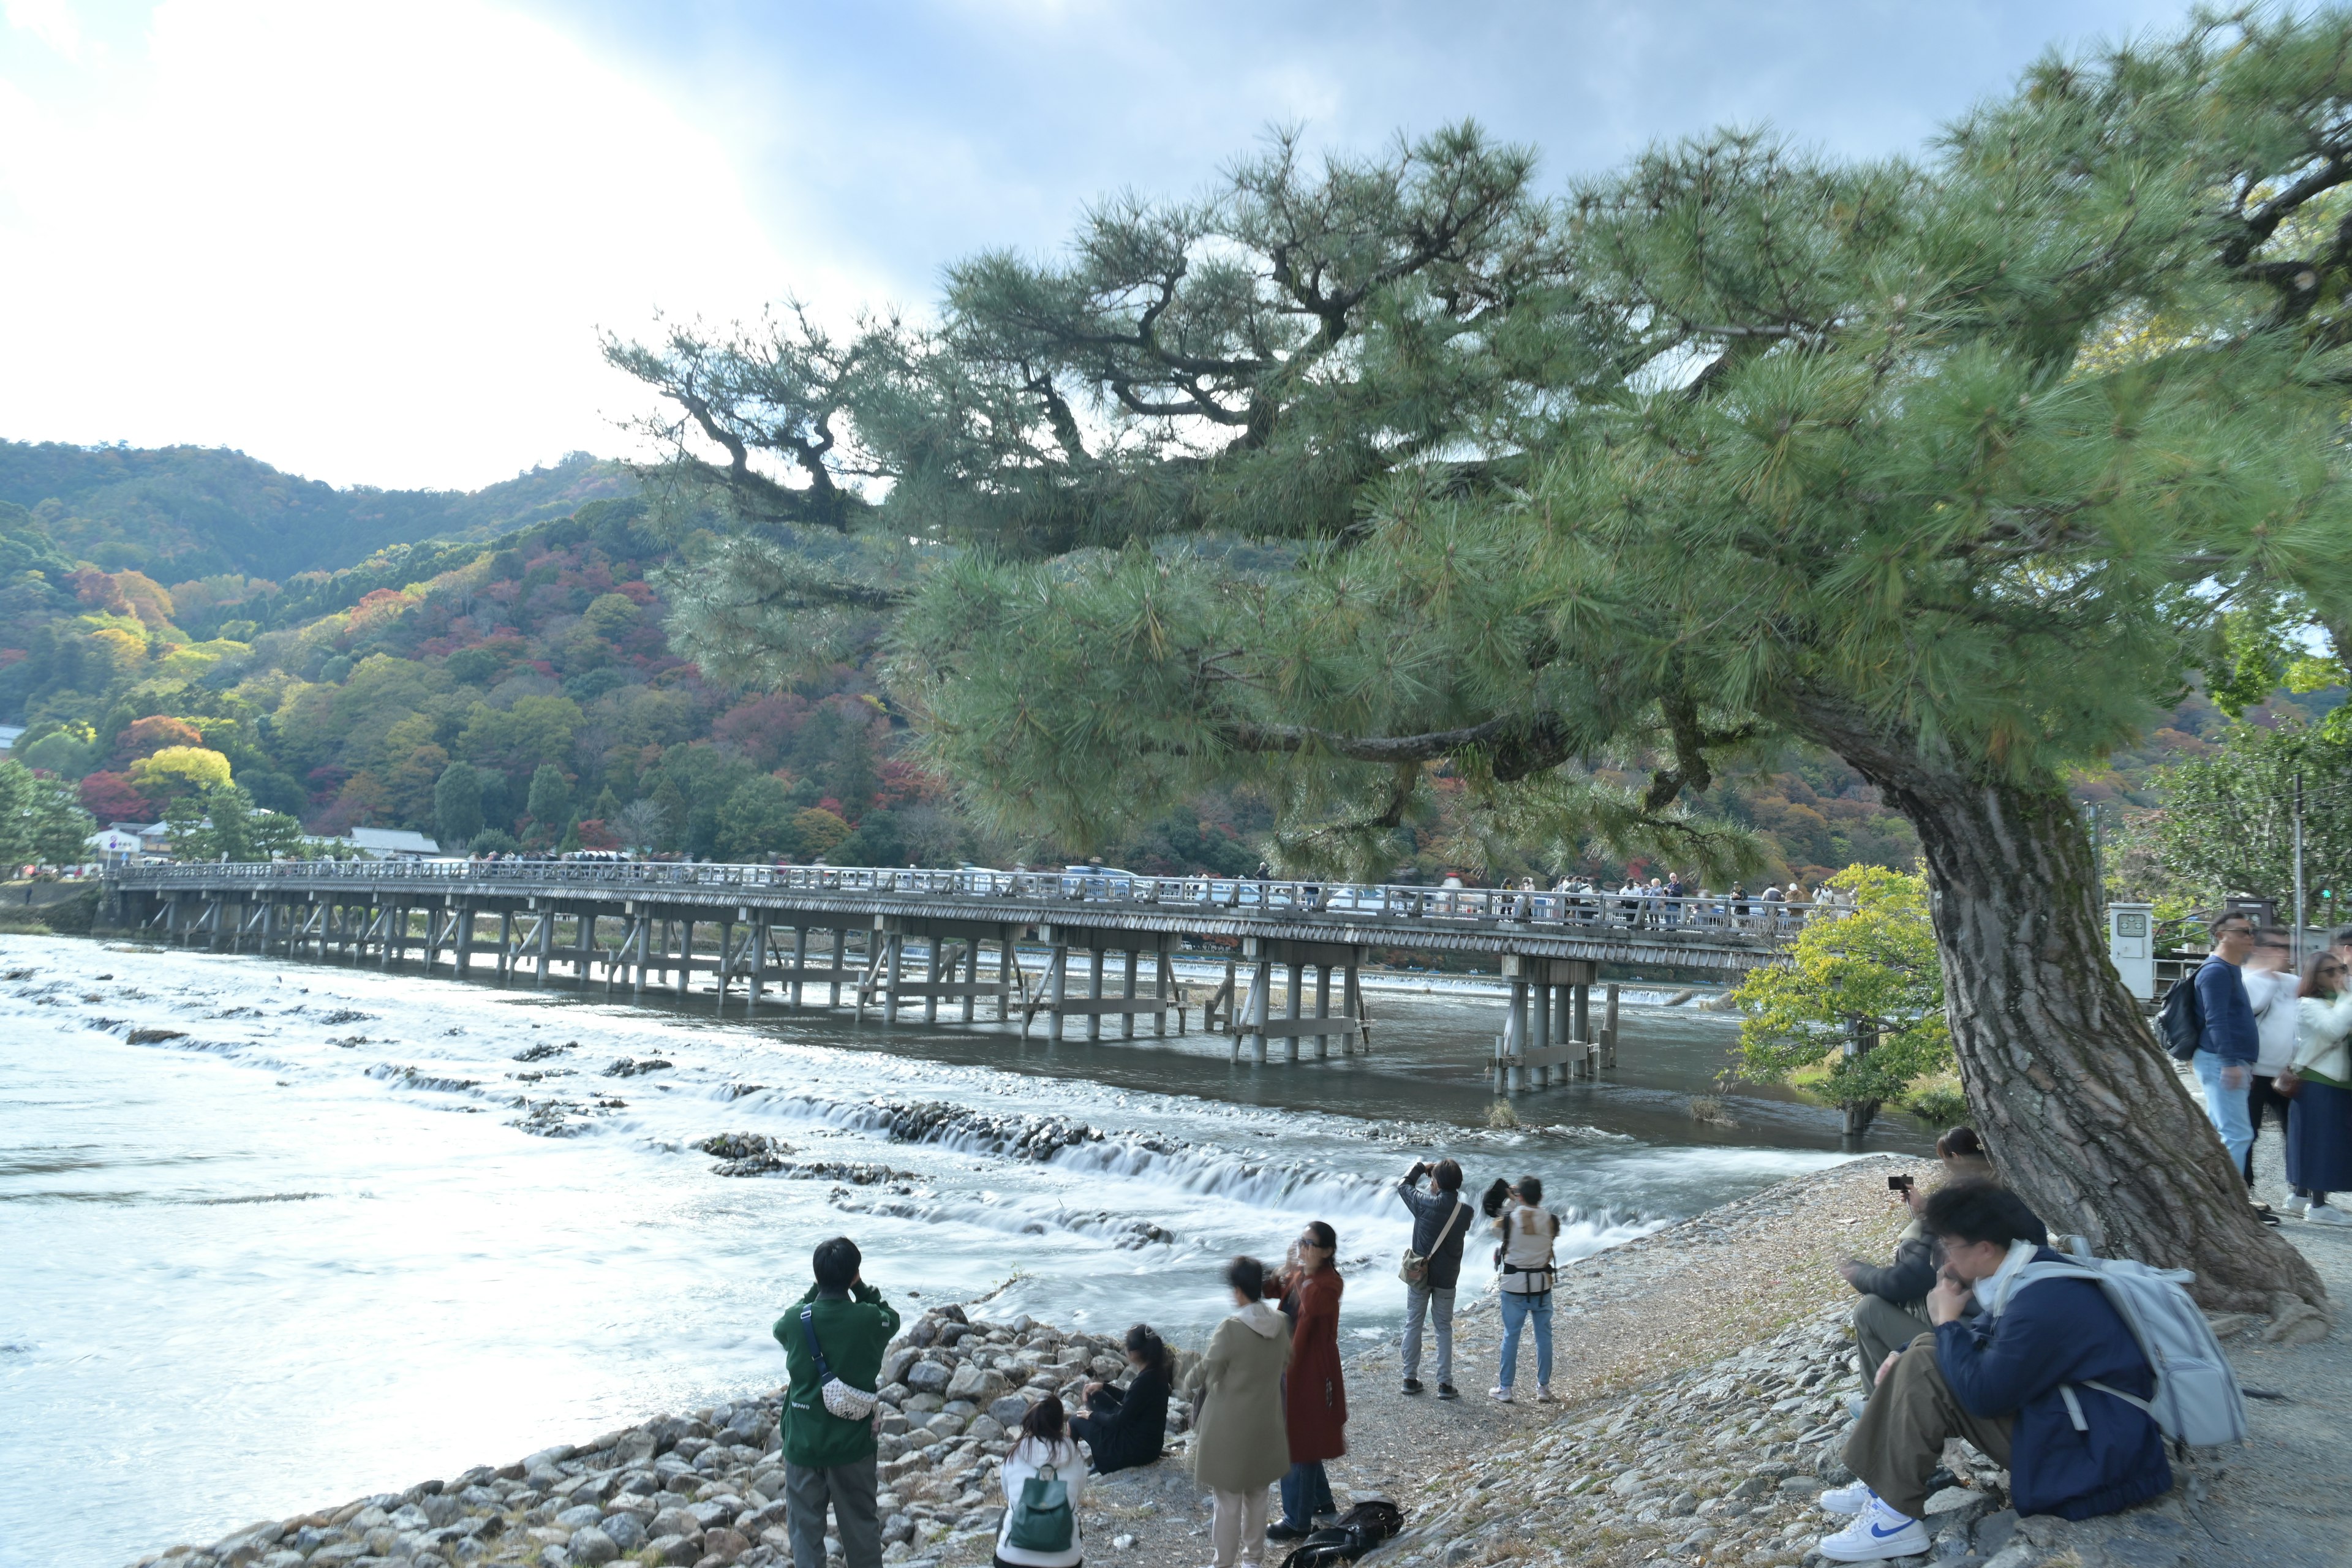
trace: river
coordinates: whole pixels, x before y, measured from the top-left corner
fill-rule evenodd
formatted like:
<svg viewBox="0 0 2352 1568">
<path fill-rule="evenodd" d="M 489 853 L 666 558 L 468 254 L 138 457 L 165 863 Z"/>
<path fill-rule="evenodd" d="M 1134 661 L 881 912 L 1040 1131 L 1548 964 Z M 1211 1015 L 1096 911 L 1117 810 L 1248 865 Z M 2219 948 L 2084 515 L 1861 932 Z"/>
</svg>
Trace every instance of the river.
<svg viewBox="0 0 2352 1568">
<path fill-rule="evenodd" d="M 768 1326 L 805 1282 L 808 1250 L 828 1234 L 855 1235 L 869 1278 L 905 1307 L 999 1291 L 990 1309 L 1105 1330 L 1145 1319 L 1195 1344 L 1223 1310 L 1215 1271 L 1236 1250 L 1276 1256 L 1308 1217 L 1337 1226 L 1352 1335 L 1391 1333 L 1402 1305 L 1393 1261 L 1408 1232 L 1389 1184 L 1414 1158 L 1454 1153 L 1476 1187 L 1496 1176 L 1540 1175 L 1577 1256 L 1841 1156 L 1834 1113 L 1756 1092 L 1732 1097 L 1735 1128 L 1691 1120 L 1737 1034 L 1729 1017 L 1633 1003 L 1612 1079 L 1521 1097 L 1518 1127 L 1492 1129 L 1479 1065 L 1500 1022 L 1494 997 L 1374 990 L 1374 1053 L 1318 1063 L 1233 1064 L 1222 1037 L 1023 1043 L 1006 1032 L 857 1026 L 835 1016 L 611 1005 L 591 996 L 318 964 L 8 936 L 0 945 L 0 1563 L 125 1562 L 166 1544 L 425 1479 L 776 1383 L 782 1363 Z M 727 1177 L 694 1143 L 720 1132 L 770 1137 L 826 1173 Z M 892 1135 L 924 1106 L 954 1108 L 921 1142 Z M 1057 1123 L 1051 1157 L 1024 1158 L 1014 1141 Z M 1874 1146 L 1924 1148 L 1903 1118 Z"/>
</svg>

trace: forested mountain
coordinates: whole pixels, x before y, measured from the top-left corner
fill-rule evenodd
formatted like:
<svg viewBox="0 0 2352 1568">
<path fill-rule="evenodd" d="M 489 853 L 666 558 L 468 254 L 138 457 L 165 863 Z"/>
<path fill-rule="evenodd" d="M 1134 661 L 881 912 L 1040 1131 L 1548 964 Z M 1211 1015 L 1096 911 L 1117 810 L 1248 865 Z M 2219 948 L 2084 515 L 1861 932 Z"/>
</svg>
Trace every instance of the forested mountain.
<svg viewBox="0 0 2352 1568">
<path fill-rule="evenodd" d="M 251 797 L 329 834 L 362 824 L 541 845 L 612 845 L 632 837 L 662 850 L 735 858 L 784 854 L 880 862 L 1051 856 L 1074 847 L 989 844 L 958 814 L 948 789 L 899 755 L 904 738 L 870 669 L 847 663 L 778 694 L 726 689 L 670 647 L 657 579 L 668 545 L 647 532 L 625 470 L 582 456 L 472 494 L 331 489 L 231 452 L 0 445 L 0 718 L 30 724 L 19 757 L 75 780 L 100 820 L 150 819 L 206 777 L 184 753 L 215 752 Z M 1772 875 L 1812 879 L 1854 860 L 1908 866 L 1916 850 L 1909 828 L 1840 763 L 1807 753 L 1731 773 L 1720 785 L 1727 814 L 1761 830 L 1780 851 Z M 1220 794 L 1103 850 L 1135 869 L 1244 871 L 1257 864 L 1271 816 L 1262 801 Z M 1413 870 L 1547 874 L 1559 868 L 1462 841 L 1444 810 L 1414 830 Z"/>
<path fill-rule="evenodd" d="M 152 449 L 0 442 L 0 500 L 28 509 L 64 553 L 110 571 L 134 567 L 167 582 L 230 573 L 282 581 L 300 573 L 343 566 L 381 547 L 431 538 L 476 538 L 567 514 L 586 501 L 625 494 L 632 488 L 624 470 L 583 453 L 475 492 L 340 489 L 285 474 L 240 452 L 189 447 Z"/>
</svg>

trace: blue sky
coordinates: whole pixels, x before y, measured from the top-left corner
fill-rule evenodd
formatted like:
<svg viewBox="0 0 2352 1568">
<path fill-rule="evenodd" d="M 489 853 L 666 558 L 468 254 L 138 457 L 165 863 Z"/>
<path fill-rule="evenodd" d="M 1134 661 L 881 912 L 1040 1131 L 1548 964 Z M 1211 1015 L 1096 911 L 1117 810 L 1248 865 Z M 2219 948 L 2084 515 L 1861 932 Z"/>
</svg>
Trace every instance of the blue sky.
<svg viewBox="0 0 2352 1568">
<path fill-rule="evenodd" d="M 791 292 L 844 312 L 864 301 L 924 306 L 945 263 L 982 246 L 1054 247 L 1090 198 L 1119 187 L 1189 192 L 1275 122 L 1301 122 L 1318 142 L 1359 149 L 1465 117 L 1540 149 L 1551 181 L 1605 167 L 1651 142 L 1729 122 L 1774 124 L 1802 142 L 1856 156 L 1909 152 L 2051 45 L 2179 25 L 2181 4 L 1592 4 L 1105 5 L 1082 0 L 812 5 L 727 0 L 407 0 L 385 6 L 320 0 L 0 0 L 0 437 L 231 446 L 335 484 L 478 486 L 578 447 L 618 453 L 638 395 L 596 362 L 596 329 L 641 331 L 656 314 L 730 319 Z"/>
</svg>

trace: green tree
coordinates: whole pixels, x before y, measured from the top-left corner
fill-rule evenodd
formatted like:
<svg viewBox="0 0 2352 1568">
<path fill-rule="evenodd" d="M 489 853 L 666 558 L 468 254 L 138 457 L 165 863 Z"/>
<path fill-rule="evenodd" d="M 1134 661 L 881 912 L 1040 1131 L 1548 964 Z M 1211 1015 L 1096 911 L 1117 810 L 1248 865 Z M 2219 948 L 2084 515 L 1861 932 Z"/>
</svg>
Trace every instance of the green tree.
<svg viewBox="0 0 2352 1568">
<path fill-rule="evenodd" d="M 272 809 L 257 809 L 250 817 L 249 840 L 253 858 L 259 860 L 310 858 L 301 824 L 294 815 Z"/>
<path fill-rule="evenodd" d="M 736 862 L 764 861 L 780 855 L 799 854 L 801 842 L 793 820 L 798 813 L 787 785 L 772 775 L 761 774 L 738 786 L 719 807 L 717 849 L 721 859 Z"/>
<path fill-rule="evenodd" d="M 0 864 L 10 877 L 24 865 L 63 866 L 79 864 L 90 857 L 85 841 L 95 829 L 93 819 L 79 805 L 72 785 L 58 778 L 39 776 L 24 763 L 12 759 L 0 759 Z"/>
<path fill-rule="evenodd" d="M 449 763 L 436 781 L 433 793 L 434 813 L 438 842 L 455 852 L 471 842 L 484 828 L 481 775 L 470 764 L 461 762 Z"/>
<path fill-rule="evenodd" d="M 541 763 L 530 776 L 526 809 L 537 836 L 546 837 L 558 834 L 570 819 L 572 798 L 571 785 L 562 772 L 552 763 Z"/>
<path fill-rule="evenodd" d="M 859 634 L 887 641 L 892 697 L 993 830 L 1083 846 L 1143 825 L 1208 786 L 1248 784 L 1277 803 L 1276 852 L 1299 868 L 1377 869 L 1443 773 L 1459 782 L 1470 826 L 1517 843 L 1653 851 L 1718 874 L 1755 864 L 1759 846 L 1708 810 L 1720 769 L 1789 740 L 1839 755 L 1915 826 L 1932 889 L 1955 1048 L 1971 1110 L 2004 1176 L 2054 1223 L 2105 1247 L 2193 1270 L 2207 1306 L 2266 1308 L 2278 1291 L 2322 1295 L 2311 1266 L 2250 1214 L 2240 1178 L 2106 962 L 2091 851 L 2063 781 L 2147 728 L 2196 671 L 2227 687 L 2250 647 L 2352 644 L 2352 536 L 2337 434 L 2352 363 L 2352 250 L 2334 239 L 2352 171 L 2352 16 L 2201 15 L 2175 39 L 2050 58 L 1945 132 L 1929 158 L 1843 163 L 1743 131 L 1658 148 L 1551 201 L 1533 185 L 1533 155 L 1459 127 L 1378 160 L 1307 161 L 1284 141 L 1199 201 L 1104 203 L 1061 261 L 989 255 L 955 268 L 936 324 L 870 326 L 848 372 L 823 335 L 790 321 L 754 342 L 676 338 L 662 351 L 612 353 L 681 406 L 665 494 L 717 518 L 676 577 L 677 639 L 716 673 L 773 679 L 830 661 Z M 759 493 L 748 449 L 894 481 L 870 513 Z M 1595 771 L 1630 762 L 1647 778 L 1612 788 Z M 817 524 L 848 530 L 853 545 L 818 551 Z"/>
<path fill-rule="evenodd" d="M 1734 994 L 1743 1010 L 1739 1047 L 1739 1074 L 1761 1082 L 1786 1082 L 1791 1074 L 1828 1064 L 1817 1092 L 1846 1110 L 1848 1135 L 1863 1134 L 1881 1104 L 1904 1099 L 1919 1081 L 1952 1071 L 1955 1059 L 1926 878 L 1856 864 L 1829 879 L 1829 887 L 1853 898 L 1853 912 L 1808 923 L 1790 946 L 1789 965 L 1754 970 Z"/>
<path fill-rule="evenodd" d="M 2275 899 L 2284 916 L 2291 916 L 2294 884 L 2294 812 L 2298 774 L 2304 793 L 2305 875 L 2308 890 L 2352 888 L 2352 734 L 2342 736 L 2287 721 L 2273 729 L 2250 723 L 2231 724 L 2212 752 L 2157 771 L 2153 779 L 2165 804 L 2154 826 L 2158 857 L 2177 883 L 2212 901 L 2232 893 Z"/>
<path fill-rule="evenodd" d="M 268 858 L 268 852 L 257 845 L 257 824 L 277 814 L 257 813 L 249 795 L 238 786 L 228 784 L 209 788 L 200 795 L 176 796 L 166 807 L 163 819 L 169 826 L 173 858 L 183 862 L 242 861 Z M 281 831 L 272 827 L 265 837 L 273 844 L 284 842 Z"/>
</svg>

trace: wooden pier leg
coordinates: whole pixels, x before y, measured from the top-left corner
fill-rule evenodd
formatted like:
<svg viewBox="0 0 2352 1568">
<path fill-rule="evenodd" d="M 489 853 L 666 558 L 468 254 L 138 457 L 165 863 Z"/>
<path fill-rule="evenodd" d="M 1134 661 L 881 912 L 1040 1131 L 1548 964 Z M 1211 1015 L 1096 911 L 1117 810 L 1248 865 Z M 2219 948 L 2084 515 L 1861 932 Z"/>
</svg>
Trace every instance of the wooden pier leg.
<svg viewBox="0 0 2352 1568">
<path fill-rule="evenodd" d="M 1157 954 L 1157 973 L 1155 978 L 1155 998 L 1160 1004 L 1153 1013 L 1155 1036 L 1165 1037 L 1169 1006 L 1177 994 L 1171 956 L 1163 947 Z M 1178 1033 L 1184 1033 L 1184 1019 L 1180 1009 L 1177 1016 Z"/>
<path fill-rule="evenodd" d="M 976 1015 L 982 942 L 976 936 L 969 944 L 963 957 L 966 982 L 969 987 L 962 1000 L 961 1013 L 963 1024 L 970 1026 L 976 1021 Z"/>
<path fill-rule="evenodd" d="M 1592 1039 L 1591 1011 L 1591 987 L 1589 984 L 1579 984 L 1571 987 L 1572 1037 L 1585 1045 L 1585 1049 L 1576 1065 L 1576 1075 L 1584 1078 L 1592 1076 Z"/>
<path fill-rule="evenodd" d="M 895 1024 L 897 1020 L 903 959 L 904 937 L 897 933 L 890 933 L 886 940 L 886 963 L 883 979 L 883 1021 L 886 1026 Z"/>
<path fill-rule="evenodd" d="M 840 1007 L 844 969 L 843 961 L 846 932 L 843 927 L 830 928 L 830 1006 L 836 1008 Z"/>
<path fill-rule="evenodd" d="M 747 981 L 746 1016 L 754 1015 L 761 998 L 765 973 L 771 955 L 772 930 L 767 917 L 763 915 L 754 920 L 751 942 L 752 963 Z"/>
<path fill-rule="evenodd" d="M 678 934 L 678 952 L 674 982 L 676 994 L 682 999 L 689 994 L 691 983 L 694 932 L 698 922 L 690 918 L 682 918 L 675 922 Z"/>
<path fill-rule="evenodd" d="M 1107 953 L 1104 948 L 1097 946 L 1090 949 L 1089 1000 L 1103 1000 Z M 1098 1012 L 1090 1012 L 1087 1016 L 1086 1037 L 1089 1042 L 1100 1041 L 1102 1029 L 1102 1015 Z"/>
<path fill-rule="evenodd" d="M 1369 1020 L 1365 1014 L 1358 965 L 1351 962 L 1345 966 L 1342 1010 L 1347 1016 L 1354 1021 L 1349 1033 L 1344 1037 L 1345 1048 L 1351 1054 L 1359 1050 L 1369 1052 Z"/>
<path fill-rule="evenodd" d="M 796 1011 L 803 1004 L 803 972 L 806 964 L 808 927 L 795 924 L 793 929 L 792 969 L 788 991 L 789 1005 Z"/>
<path fill-rule="evenodd" d="M 943 982 L 943 972 L 951 978 L 954 966 L 960 963 L 960 956 L 950 957 L 944 940 L 934 935 L 927 941 L 926 985 L 924 1021 L 927 1026 L 935 1026 L 938 1020 L 939 987 Z"/>
<path fill-rule="evenodd" d="M 534 988 L 544 988 L 548 983 L 551 964 L 554 933 L 554 916 L 551 907 L 540 911 L 535 937 Z"/>
<path fill-rule="evenodd" d="M 1052 947 L 1046 984 L 1048 1014 L 1047 1040 L 1058 1045 L 1063 1037 L 1065 1019 L 1061 1009 L 1066 995 L 1068 949 L 1066 942 L 1056 942 Z"/>
<path fill-rule="evenodd" d="M 1125 953 L 1123 991 L 1123 999 L 1131 1003 L 1138 996 L 1139 982 L 1139 952 L 1130 947 Z M 1136 1016 L 1131 1008 L 1122 1013 L 1120 1033 L 1122 1039 L 1134 1039 L 1136 1031 Z"/>
<path fill-rule="evenodd" d="M 595 949 L 595 940 L 598 918 L 592 905 L 575 916 L 577 940 L 574 981 L 576 989 L 585 993 L 590 984 Z"/>
<path fill-rule="evenodd" d="M 513 967 L 514 945 L 514 915 L 510 908 L 499 910 L 499 953 L 496 970 L 498 979 L 502 983 L 510 978 Z"/>
<path fill-rule="evenodd" d="M 999 941 L 999 967 L 998 1023 L 1009 1022 L 1013 999 L 1013 986 L 1018 969 L 1017 941 L 1008 929 Z"/>
<path fill-rule="evenodd" d="M 1553 1016 L 1553 988 L 1548 982 L 1535 984 L 1529 989 L 1532 1007 L 1529 1046 L 1533 1052 L 1543 1052 L 1554 1044 Z M 1523 1068 L 1517 1074 L 1516 1089 L 1523 1090 L 1538 1085 L 1530 1082 L 1530 1070 Z"/>
<path fill-rule="evenodd" d="M 1496 1089 L 1499 1093 L 1512 1093 L 1518 1086 L 1518 1079 L 1524 1069 L 1517 1064 L 1524 1058 L 1529 1028 L 1528 986 L 1523 980 L 1511 981 L 1510 995 L 1503 1040 L 1504 1060 L 1498 1065 Z"/>
<path fill-rule="evenodd" d="M 1317 965 L 1316 1016 L 1318 1020 L 1328 1019 L 1331 984 L 1331 966 L 1328 963 Z M 1328 1059 L 1329 1035 L 1325 1032 L 1318 1032 L 1316 1037 L 1315 1057 L 1318 1060 Z"/>
<path fill-rule="evenodd" d="M 1286 1019 L 1294 1026 L 1301 1019 L 1305 977 L 1305 965 L 1294 961 L 1286 966 L 1287 982 L 1286 993 Z M 1295 1063 L 1300 1059 L 1301 1037 L 1295 1028 L 1285 1037 L 1285 1060 Z"/>
<path fill-rule="evenodd" d="M 1617 1067 L 1620 996 L 1620 985 L 1611 983 L 1605 988 L 1604 1016 L 1601 1037 L 1601 1068 L 1612 1070 Z"/>
</svg>

